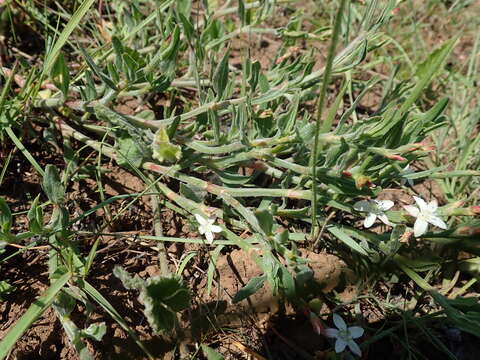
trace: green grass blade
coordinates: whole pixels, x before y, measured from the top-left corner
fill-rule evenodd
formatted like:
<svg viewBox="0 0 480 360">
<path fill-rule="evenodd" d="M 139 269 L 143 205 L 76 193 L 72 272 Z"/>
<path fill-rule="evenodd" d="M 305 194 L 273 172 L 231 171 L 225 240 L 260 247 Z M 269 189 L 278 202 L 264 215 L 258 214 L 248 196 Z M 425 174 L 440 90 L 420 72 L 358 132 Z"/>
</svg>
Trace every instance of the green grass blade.
<svg viewBox="0 0 480 360">
<path fill-rule="evenodd" d="M 346 1 L 342 0 L 340 3 L 336 16 L 333 33 L 328 54 L 323 81 L 318 100 L 316 126 L 315 133 L 314 146 L 310 160 L 310 165 L 312 168 L 312 187 L 313 191 L 312 200 L 312 215 L 311 213 L 312 226 L 311 230 L 312 238 L 315 242 L 315 233 L 317 221 L 317 183 L 316 164 L 318 156 L 319 135 L 321 130 L 323 108 L 326 96 L 327 88 L 330 80 L 335 53 L 336 46 L 339 41 L 339 37 L 341 30 L 342 19 Z"/>
<path fill-rule="evenodd" d="M 115 309 L 110 303 L 107 299 L 106 299 L 91 285 L 88 282 L 84 281 L 83 290 L 91 297 L 112 317 L 132 338 L 135 342 L 149 358 L 153 360 L 154 358 L 145 346 L 139 339 L 135 333 L 128 325 L 119 313 Z"/>
<path fill-rule="evenodd" d="M 329 110 L 327 117 L 323 123 L 321 128 L 320 133 L 327 133 L 331 128 L 341 102 L 346 91 L 349 85 L 349 84 L 348 80 L 343 86 L 340 91 L 337 95 L 335 100 L 333 104 Z"/>
<path fill-rule="evenodd" d="M 96 0 L 85 0 L 77 9 L 61 33 L 55 44 L 50 52 L 46 56 L 43 69 L 42 76 L 49 74 L 52 69 L 59 54 L 62 48 L 65 44 L 67 42 L 68 38 L 80 22 L 95 1 Z"/>
<path fill-rule="evenodd" d="M 426 281 L 406 264 L 405 258 L 402 256 L 397 254 L 394 258 L 395 263 L 399 266 L 401 270 L 417 284 L 421 289 L 427 291 L 431 291 L 435 289 Z"/>
<path fill-rule="evenodd" d="M 5 336 L 0 343 L 0 359 L 4 359 L 8 354 L 16 342 L 33 323 L 49 308 L 58 293 L 65 285 L 70 278 L 70 274 L 66 273 L 58 279 L 47 289 L 43 295 L 36 299 L 26 312 L 14 326 Z"/>
<path fill-rule="evenodd" d="M 341 230 L 339 227 L 335 226 L 330 226 L 326 228 L 330 233 L 336 237 L 345 244 L 353 250 L 362 255 L 367 256 L 368 256 L 368 253 L 352 238 Z"/>
<path fill-rule="evenodd" d="M 2 115 L 8 94 L 12 83 L 19 66 L 18 64 L 20 63 L 16 62 L 12 70 L 11 75 L 7 77 L 6 74 L 4 74 L 2 69 L 0 68 L 1 75 L 2 75 L 6 78 L 6 82 L 3 87 L 2 91 L 0 95 L 0 115 Z"/>
<path fill-rule="evenodd" d="M 214 275 L 216 270 L 216 266 L 217 260 L 220 254 L 220 252 L 223 248 L 224 246 L 223 245 L 219 245 L 214 250 L 210 252 L 210 257 L 209 255 L 210 260 L 208 269 L 207 274 L 207 294 L 210 295 L 212 287 Z"/>
<path fill-rule="evenodd" d="M 42 177 L 44 176 L 44 172 L 42 168 L 29 152 L 18 138 L 10 127 L 9 127 L 5 129 L 5 130 L 8 135 L 11 139 L 12 141 L 18 148 L 31 164 Z"/>
<path fill-rule="evenodd" d="M 442 65 L 452 50 L 458 38 L 456 37 L 446 42 L 429 56 L 427 60 L 420 65 L 417 70 L 418 81 L 415 86 L 410 95 L 403 103 L 399 111 L 400 117 L 411 108 L 414 103 L 419 97 L 423 90 L 430 82 L 433 77 L 442 67 Z"/>
</svg>

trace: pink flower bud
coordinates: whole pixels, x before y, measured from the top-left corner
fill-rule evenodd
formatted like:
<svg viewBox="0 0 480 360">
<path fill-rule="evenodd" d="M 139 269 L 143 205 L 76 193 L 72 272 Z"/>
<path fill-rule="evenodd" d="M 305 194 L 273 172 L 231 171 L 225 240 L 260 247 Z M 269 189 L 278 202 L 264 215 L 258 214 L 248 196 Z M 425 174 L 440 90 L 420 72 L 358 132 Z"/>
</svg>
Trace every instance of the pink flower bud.
<svg viewBox="0 0 480 360">
<path fill-rule="evenodd" d="M 480 214 L 480 206 L 472 206 L 471 209 L 472 210 L 474 214 Z"/>
<path fill-rule="evenodd" d="M 319 318 L 315 313 L 311 312 L 310 311 L 310 316 L 309 316 L 311 324 L 316 334 L 321 335 L 324 329 L 320 319 Z"/>
<path fill-rule="evenodd" d="M 407 159 L 399 155 L 392 154 L 390 155 L 386 155 L 387 158 L 392 160 L 401 161 L 406 161 Z"/>
</svg>

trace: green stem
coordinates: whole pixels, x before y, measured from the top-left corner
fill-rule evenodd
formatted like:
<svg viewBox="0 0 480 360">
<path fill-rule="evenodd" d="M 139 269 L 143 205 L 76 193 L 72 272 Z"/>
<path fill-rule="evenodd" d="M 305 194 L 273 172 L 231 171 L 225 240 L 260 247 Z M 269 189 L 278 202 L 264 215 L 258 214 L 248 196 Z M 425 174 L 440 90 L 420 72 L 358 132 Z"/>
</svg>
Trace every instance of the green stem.
<svg viewBox="0 0 480 360">
<path fill-rule="evenodd" d="M 336 16 L 332 38 L 328 54 L 322 86 L 320 93 L 318 102 L 315 134 L 314 147 L 310 161 L 310 165 L 312 168 L 313 193 L 312 202 L 312 220 L 311 237 L 315 242 L 315 235 L 317 220 L 317 185 L 316 168 L 318 156 L 319 137 L 321 126 L 323 108 L 327 90 L 327 87 L 330 81 L 335 50 L 338 41 L 341 28 L 342 18 L 346 0 L 341 0 L 339 8 Z"/>
</svg>

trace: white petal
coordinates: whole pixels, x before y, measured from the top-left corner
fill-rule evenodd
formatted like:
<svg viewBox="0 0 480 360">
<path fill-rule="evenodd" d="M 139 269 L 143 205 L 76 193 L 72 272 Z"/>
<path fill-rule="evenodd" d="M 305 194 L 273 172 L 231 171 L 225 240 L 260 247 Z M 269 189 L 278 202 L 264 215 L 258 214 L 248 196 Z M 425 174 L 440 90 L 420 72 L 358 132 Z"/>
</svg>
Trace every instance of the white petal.
<svg viewBox="0 0 480 360">
<path fill-rule="evenodd" d="M 216 225 L 210 225 L 209 227 L 211 232 L 218 233 L 223 231 L 223 230 L 220 226 Z"/>
<path fill-rule="evenodd" d="M 446 223 L 440 218 L 434 215 L 429 218 L 428 217 L 428 222 L 432 224 L 433 225 L 445 230 L 449 228 L 448 227 Z"/>
<path fill-rule="evenodd" d="M 332 338 L 337 338 L 338 336 L 338 330 L 333 328 L 327 328 L 323 331 L 325 335 L 326 336 Z"/>
<path fill-rule="evenodd" d="M 346 347 L 347 344 L 343 339 L 337 338 L 335 345 L 335 349 L 336 353 L 340 353 L 344 351 Z"/>
<path fill-rule="evenodd" d="M 208 223 L 208 219 L 199 214 L 194 214 L 195 217 L 197 221 L 200 225 L 207 225 Z"/>
<path fill-rule="evenodd" d="M 401 178 L 400 181 L 400 185 L 403 186 L 407 183 L 407 180 L 410 184 L 410 181 L 405 178 Z"/>
<path fill-rule="evenodd" d="M 421 236 L 422 235 L 426 232 L 428 227 L 428 223 L 425 220 L 419 219 L 418 218 L 415 222 L 414 227 L 414 236 L 417 237 Z"/>
<path fill-rule="evenodd" d="M 203 235 L 204 234 L 208 231 L 208 226 L 204 224 L 202 226 L 201 224 L 198 228 L 199 233 Z"/>
<path fill-rule="evenodd" d="M 214 217 L 210 217 L 206 219 L 208 224 L 211 225 L 215 223 L 215 219 Z"/>
<path fill-rule="evenodd" d="M 367 212 L 371 212 L 373 207 L 370 201 L 364 200 L 363 200 L 356 202 L 353 206 L 353 207 L 356 211 Z"/>
<path fill-rule="evenodd" d="M 415 172 L 414 170 L 409 168 L 409 165 L 408 165 L 403 169 L 404 170 L 400 173 L 405 176 L 405 175 L 414 174 Z"/>
<path fill-rule="evenodd" d="M 438 207 L 438 203 L 436 199 L 434 199 L 428 204 L 428 208 L 433 212 L 435 212 L 436 211 Z"/>
<path fill-rule="evenodd" d="M 378 200 L 376 201 L 379 209 L 383 211 L 387 211 L 388 210 L 394 206 L 394 202 L 390 200 Z"/>
<path fill-rule="evenodd" d="M 346 330 L 347 328 L 347 326 L 342 317 L 335 313 L 333 315 L 333 321 L 336 327 L 340 330 Z"/>
<path fill-rule="evenodd" d="M 414 185 L 414 180 L 412 179 L 407 179 L 407 182 L 409 186 L 413 187 Z"/>
<path fill-rule="evenodd" d="M 367 228 L 371 227 L 374 223 L 377 217 L 378 216 L 372 213 L 369 213 L 365 219 L 364 222 L 364 227 Z"/>
<path fill-rule="evenodd" d="M 385 224 L 389 226 L 393 226 L 388 219 L 389 218 L 385 215 L 387 214 L 381 214 L 379 215 L 378 216 L 379 220 L 380 220 Z"/>
<path fill-rule="evenodd" d="M 211 244 L 213 243 L 214 237 L 213 233 L 209 231 L 207 232 L 205 232 L 205 236 L 208 243 Z"/>
<path fill-rule="evenodd" d="M 352 326 L 354 327 L 349 327 L 348 330 L 352 338 L 354 339 L 358 338 L 362 336 L 364 332 L 364 329 L 358 326 Z"/>
<path fill-rule="evenodd" d="M 418 217 L 419 213 L 420 212 L 418 208 L 412 205 L 405 205 L 407 206 L 403 206 L 406 211 L 412 216 L 414 217 Z"/>
<path fill-rule="evenodd" d="M 357 344 L 351 339 L 348 342 L 348 346 L 352 352 L 353 353 L 358 356 L 361 357 L 362 353 L 361 354 L 361 350 Z"/>
<path fill-rule="evenodd" d="M 429 209 L 428 204 L 421 198 L 414 196 L 413 197 L 418 206 L 420 210 L 420 212 L 424 212 Z"/>
</svg>

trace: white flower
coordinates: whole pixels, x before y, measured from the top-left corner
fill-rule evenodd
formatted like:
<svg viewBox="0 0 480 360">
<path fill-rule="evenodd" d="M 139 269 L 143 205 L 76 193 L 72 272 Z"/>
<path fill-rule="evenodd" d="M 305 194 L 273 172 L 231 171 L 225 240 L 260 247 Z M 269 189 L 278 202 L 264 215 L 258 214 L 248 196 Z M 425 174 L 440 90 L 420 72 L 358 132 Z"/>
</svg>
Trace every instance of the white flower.
<svg viewBox="0 0 480 360">
<path fill-rule="evenodd" d="M 364 221 L 364 227 L 367 228 L 371 227 L 377 218 L 387 225 L 392 226 L 384 212 L 388 210 L 394 206 L 393 201 L 389 200 L 362 200 L 357 202 L 352 206 L 355 210 L 368 213 Z"/>
<path fill-rule="evenodd" d="M 414 236 L 418 237 L 422 235 L 428 230 L 428 223 L 445 230 L 449 227 L 446 224 L 437 214 L 438 205 L 437 200 L 433 200 L 428 204 L 421 198 L 414 196 L 413 197 L 418 207 L 418 208 L 412 205 L 404 206 L 405 210 L 412 216 L 417 218 L 414 225 Z"/>
<path fill-rule="evenodd" d="M 327 328 L 324 332 L 327 337 L 336 338 L 335 347 L 336 354 L 337 353 L 343 352 L 347 345 L 353 353 L 361 358 L 361 350 L 354 340 L 352 340 L 362 336 L 364 332 L 364 329 L 358 326 L 348 327 L 342 318 L 338 315 L 334 313 L 333 318 L 334 323 L 337 329 L 331 328 Z"/>
<path fill-rule="evenodd" d="M 216 218 L 207 218 L 199 214 L 194 214 L 196 219 L 199 224 L 198 231 L 199 229 L 200 234 L 205 235 L 206 239 L 209 244 L 212 244 L 214 239 L 214 233 L 218 233 L 222 231 L 221 227 L 217 225 L 214 225 L 215 219 Z"/>
<path fill-rule="evenodd" d="M 408 186 L 413 186 L 414 184 L 414 183 L 413 179 L 407 178 L 404 176 L 415 173 L 415 171 L 411 169 L 410 168 L 408 164 L 407 165 L 399 174 L 401 176 L 400 183 L 403 187 L 406 184 L 410 185 Z"/>
</svg>

